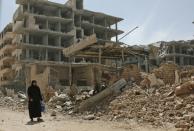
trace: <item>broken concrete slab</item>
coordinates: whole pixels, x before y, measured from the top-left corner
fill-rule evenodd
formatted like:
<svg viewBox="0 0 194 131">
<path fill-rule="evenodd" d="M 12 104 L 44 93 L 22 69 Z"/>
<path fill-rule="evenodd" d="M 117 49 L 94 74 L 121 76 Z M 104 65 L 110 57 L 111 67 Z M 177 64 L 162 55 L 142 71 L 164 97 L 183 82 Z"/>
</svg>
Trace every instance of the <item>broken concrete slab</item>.
<svg viewBox="0 0 194 131">
<path fill-rule="evenodd" d="M 75 110 L 75 112 L 81 112 L 85 111 L 89 109 L 98 103 L 102 101 L 106 98 L 110 96 L 116 95 L 117 94 L 121 92 L 121 89 L 127 85 L 127 82 L 123 79 L 120 80 L 115 83 L 110 87 L 105 89 L 105 90 L 94 96 L 82 102 Z"/>
</svg>

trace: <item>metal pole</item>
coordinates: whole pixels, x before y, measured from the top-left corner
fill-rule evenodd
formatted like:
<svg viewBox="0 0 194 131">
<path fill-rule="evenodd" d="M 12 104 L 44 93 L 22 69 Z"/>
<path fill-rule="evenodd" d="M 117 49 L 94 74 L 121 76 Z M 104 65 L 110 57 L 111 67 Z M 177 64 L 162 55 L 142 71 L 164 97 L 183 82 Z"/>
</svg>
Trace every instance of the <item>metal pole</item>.
<svg viewBox="0 0 194 131">
<path fill-rule="evenodd" d="M 120 41 L 121 40 L 130 34 L 134 31 L 139 28 L 138 26 L 132 29 L 132 30 L 127 33 L 125 34 L 127 35 L 125 35 L 118 40 Z"/>
</svg>

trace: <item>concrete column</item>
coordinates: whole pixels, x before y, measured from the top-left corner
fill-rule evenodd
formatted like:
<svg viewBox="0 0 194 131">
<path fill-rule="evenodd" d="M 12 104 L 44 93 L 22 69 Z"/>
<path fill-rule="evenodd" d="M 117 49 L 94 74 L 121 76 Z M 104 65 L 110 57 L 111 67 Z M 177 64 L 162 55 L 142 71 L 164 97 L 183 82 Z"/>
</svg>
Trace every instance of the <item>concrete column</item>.
<svg viewBox="0 0 194 131">
<path fill-rule="evenodd" d="M 175 46 L 175 45 L 172 46 L 173 52 L 174 55 L 176 53 Z"/>
<path fill-rule="evenodd" d="M 46 52 L 45 56 L 45 60 L 48 61 L 48 49 L 46 49 L 46 50 L 45 54 Z"/>
<path fill-rule="evenodd" d="M 107 27 L 107 18 L 105 16 L 104 22 L 104 26 Z"/>
<path fill-rule="evenodd" d="M 29 59 L 30 57 L 29 50 L 30 49 L 26 48 L 26 59 Z"/>
<path fill-rule="evenodd" d="M 49 27 L 48 20 L 46 20 L 46 30 L 49 30 Z"/>
<path fill-rule="evenodd" d="M 177 63 L 176 62 L 176 56 L 173 56 L 173 61 L 175 64 L 179 64 Z"/>
<path fill-rule="evenodd" d="M 48 34 L 46 34 L 43 38 L 44 44 L 47 45 L 48 45 Z"/>
<path fill-rule="evenodd" d="M 72 10 L 72 17 L 74 27 L 75 25 L 75 20 L 74 16 L 75 16 L 74 12 Z"/>
<path fill-rule="evenodd" d="M 183 66 L 184 64 L 184 57 L 180 57 L 180 65 Z"/>
<path fill-rule="evenodd" d="M 182 54 L 182 49 L 180 45 L 179 48 L 179 53 Z"/>
<path fill-rule="evenodd" d="M 42 60 L 42 50 L 40 48 L 38 51 L 39 54 L 39 58 L 37 59 Z"/>
<path fill-rule="evenodd" d="M 117 21 L 115 25 L 117 27 L 115 27 L 117 32 L 118 28 L 118 24 Z M 116 32 L 116 42 L 118 42 L 118 34 Z"/>
<path fill-rule="evenodd" d="M 29 33 L 26 33 L 26 39 L 25 43 L 29 43 L 30 42 L 29 39 Z"/>
<path fill-rule="evenodd" d="M 105 33 L 105 40 L 108 40 L 108 34 L 106 30 Z"/>
<path fill-rule="evenodd" d="M 146 55 L 145 58 L 145 69 L 148 74 L 149 70 L 148 59 Z"/>
<path fill-rule="evenodd" d="M 99 49 L 99 64 L 103 63 L 102 62 L 101 57 L 102 53 L 102 49 L 100 47 Z"/>
<path fill-rule="evenodd" d="M 138 65 L 138 69 L 141 70 L 141 64 L 140 63 L 141 61 L 138 55 L 137 59 Z"/>
<path fill-rule="evenodd" d="M 58 41 L 58 46 L 61 47 L 61 36 L 59 36 Z"/>
<path fill-rule="evenodd" d="M 62 23 L 58 22 L 58 31 L 61 32 L 61 24 Z"/>
<path fill-rule="evenodd" d="M 72 59 L 73 58 L 69 57 L 69 84 L 71 87 L 72 83 Z"/>
<path fill-rule="evenodd" d="M 61 59 L 61 52 L 60 51 L 58 52 L 59 58 L 60 59 L 58 59 L 60 63 Z"/>
<path fill-rule="evenodd" d="M 34 7 L 32 7 L 32 11 L 30 12 L 34 13 Z"/>
<path fill-rule="evenodd" d="M 27 12 L 30 13 L 30 3 L 28 1 L 27 8 Z"/>
<path fill-rule="evenodd" d="M 58 16 L 61 17 L 61 9 L 59 7 L 58 12 Z"/>
</svg>

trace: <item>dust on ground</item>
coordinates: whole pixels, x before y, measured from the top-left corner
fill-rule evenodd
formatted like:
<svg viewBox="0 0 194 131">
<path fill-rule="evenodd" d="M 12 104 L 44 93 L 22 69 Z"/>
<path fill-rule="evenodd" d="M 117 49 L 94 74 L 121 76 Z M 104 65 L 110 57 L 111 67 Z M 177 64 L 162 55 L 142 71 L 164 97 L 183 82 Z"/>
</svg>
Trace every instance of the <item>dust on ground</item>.
<svg viewBox="0 0 194 131">
<path fill-rule="evenodd" d="M 57 117 L 52 117 L 48 114 L 44 114 L 44 118 L 45 122 L 41 123 L 36 123 L 32 124 L 28 122 L 29 120 L 27 111 L 25 112 L 18 112 L 12 111 L 8 109 L 2 109 L 1 107 L 0 112 L 0 131 L 38 131 L 36 130 L 43 131 L 78 131 L 76 130 L 83 131 L 132 131 L 165 131 L 163 130 L 170 131 L 174 131 L 174 129 L 172 128 L 166 128 L 158 129 L 147 126 L 140 126 L 132 122 L 130 124 L 117 122 L 112 122 L 97 120 L 99 121 L 87 121 L 69 116 L 63 116 L 59 114 L 58 113 Z"/>
</svg>

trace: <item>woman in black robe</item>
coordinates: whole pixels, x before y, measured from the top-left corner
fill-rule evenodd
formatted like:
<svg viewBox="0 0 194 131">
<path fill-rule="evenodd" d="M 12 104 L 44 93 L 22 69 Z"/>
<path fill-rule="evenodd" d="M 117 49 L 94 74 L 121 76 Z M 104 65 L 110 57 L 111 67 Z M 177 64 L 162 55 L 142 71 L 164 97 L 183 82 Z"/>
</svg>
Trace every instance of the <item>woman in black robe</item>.
<svg viewBox="0 0 194 131">
<path fill-rule="evenodd" d="M 33 80 L 30 87 L 28 89 L 28 94 L 29 104 L 28 102 L 29 115 L 32 122 L 33 122 L 33 118 L 37 118 L 37 121 L 44 121 L 41 118 L 41 105 L 42 97 L 40 89 L 35 80 Z"/>
</svg>

